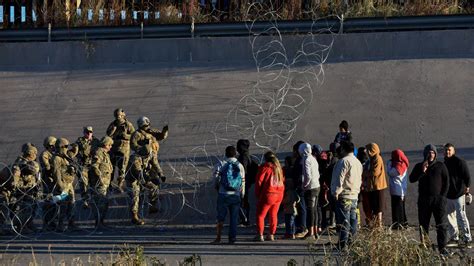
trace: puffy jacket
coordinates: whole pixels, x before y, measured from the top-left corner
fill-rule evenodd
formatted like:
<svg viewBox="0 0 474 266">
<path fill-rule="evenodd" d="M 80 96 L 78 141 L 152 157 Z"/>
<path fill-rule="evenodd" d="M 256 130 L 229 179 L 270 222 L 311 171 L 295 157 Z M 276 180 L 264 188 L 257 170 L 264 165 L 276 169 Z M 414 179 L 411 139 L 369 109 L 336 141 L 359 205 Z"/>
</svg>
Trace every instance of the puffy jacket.
<svg viewBox="0 0 474 266">
<path fill-rule="evenodd" d="M 375 143 L 371 143 L 366 145 L 367 152 L 370 159 L 370 163 L 369 170 L 364 173 L 367 181 L 367 191 L 375 191 L 385 189 L 388 187 L 386 179 L 386 175 L 384 163 L 382 158 L 380 152 L 379 146 Z"/>
</svg>

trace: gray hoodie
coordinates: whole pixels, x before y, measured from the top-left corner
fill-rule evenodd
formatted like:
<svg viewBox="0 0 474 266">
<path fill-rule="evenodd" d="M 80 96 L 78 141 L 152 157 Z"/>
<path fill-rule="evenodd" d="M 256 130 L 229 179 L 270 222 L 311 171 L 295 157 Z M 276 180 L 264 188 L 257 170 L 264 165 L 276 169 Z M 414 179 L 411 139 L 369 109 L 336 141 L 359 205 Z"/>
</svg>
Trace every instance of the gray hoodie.
<svg viewBox="0 0 474 266">
<path fill-rule="evenodd" d="M 304 191 L 318 188 L 320 187 L 319 178 L 320 177 L 319 173 L 319 169 L 318 163 L 316 159 L 312 154 L 311 145 L 307 143 L 302 143 L 299 147 L 298 152 L 302 158 L 301 162 L 303 171 L 302 172 L 302 187 Z"/>
</svg>

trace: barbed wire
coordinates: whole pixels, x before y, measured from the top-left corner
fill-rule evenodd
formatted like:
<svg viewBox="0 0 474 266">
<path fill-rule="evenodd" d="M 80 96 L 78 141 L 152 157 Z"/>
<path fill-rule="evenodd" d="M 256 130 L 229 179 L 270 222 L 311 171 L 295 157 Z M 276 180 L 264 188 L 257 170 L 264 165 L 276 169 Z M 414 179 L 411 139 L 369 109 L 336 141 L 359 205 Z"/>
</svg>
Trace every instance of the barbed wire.
<svg viewBox="0 0 474 266">
<path fill-rule="evenodd" d="M 159 213 L 146 215 L 150 204 L 146 191 L 141 191 L 141 217 L 147 217 L 147 223 L 155 227 L 170 223 L 185 212 L 207 219 L 215 213 L 208 213 L 209 207 L 215 205 L 214 198 L 206 194 L 213 188 L 211 176 L 215 163 L 223 159 L 222 152 L 227 145 L 234 145 L 238 139 L 249 139 L 260 150 L 271 150 L 278 153 L 294 137 L 298 124 L 313 101 L 316 87 L 324 82 L 324 65 L 335 41 L 330 28 L 310 31 L 303 36 L 282 36 L 278 28 L 278 12 L 266 10 L 260 3 L 253 3 L 247 10 L 255 19 L 246 23 L 251 36 L 249 41 L 256 69 L 257 80 L 226 114 L 225 119 L 209 129 L 209 138 L 204 140 L 202 144 L 193 148 L 183 159 L 161 161 L 166 170 L 169 182 L 161 184 L 157 205 Z M 42 195 L 38 198 L 32 199 L 30 191 L 26 190 L 17 195 L 15 202 L 8 202 L 5 197 L 0 199 L 3 223 L 2 231 L 11 231 L 12 237 L 0 243 L 12 241 L 19 237 L 34 238 L 43 233 L 52 231 L 44 230 L 31 233 L 28 227 L 44 221 L 47 214 L 49 219 L 55 220 L 59 219 L 61 205 Z M 130 190 L 123 193 L 108 193 L 109 207 L 108 216 L 129 223 Z M 89 209 L 82 209 L 78 203 L 83 200 L 77 192 L 77 200 L 72 206 L 72 212 L 80 221 L 79 230 L 87 234 L 94 234 L 97 230 L 90 221 L 99 215 L 97 207 L 93 200 Z M 259 30 L 254 27 L 254 23 L 263 19 L 271 23 L 267 29 Z M 302 42 L 294 52 L 287 48 L 286 42 Z M 82 173 L 82 165 L 75 164 L 79 178 Z M 48 209 L 44 206 L 52 206 L 53 213 L 45 213 Z M 80 191 L 79 182 L 74 182 L 75 190 Z M 12 169 L 4 164 L 0 164 L 3 169 Z M 322 33 L 330 38 L 320 39 Z M 68 232 L 56 232 L 61 235 Z M 41 179 L 40 186 L 44 185 Z"/>
</svg>

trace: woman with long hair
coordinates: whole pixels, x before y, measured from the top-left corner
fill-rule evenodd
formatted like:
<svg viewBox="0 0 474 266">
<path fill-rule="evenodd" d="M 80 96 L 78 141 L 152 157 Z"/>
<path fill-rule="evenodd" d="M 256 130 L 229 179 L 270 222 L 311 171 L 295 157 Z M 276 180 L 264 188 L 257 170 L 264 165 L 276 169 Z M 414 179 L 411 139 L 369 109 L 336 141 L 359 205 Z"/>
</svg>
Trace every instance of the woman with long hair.
<svg viewBox="0 0 474 266">
<path fill-rule="evenodd" d="M 284 190 L 284 176 L 282 168 L 278 159 L 274 153 L 270 151 L 264 154 L 265 163 L 260 167 L 256 178 L 255 189 L 255 193 L 257 201 L 257 223 L 256 221 L 257 229 L 257 236 L 255 237 L 255 241 L 264 241 L 263 235 L 265 218 L 269 213 L 269 232 L 266 239 L 273 242 L 278 222 L 277 216 L 279 208 L 283 198 Z"/>
</svg>

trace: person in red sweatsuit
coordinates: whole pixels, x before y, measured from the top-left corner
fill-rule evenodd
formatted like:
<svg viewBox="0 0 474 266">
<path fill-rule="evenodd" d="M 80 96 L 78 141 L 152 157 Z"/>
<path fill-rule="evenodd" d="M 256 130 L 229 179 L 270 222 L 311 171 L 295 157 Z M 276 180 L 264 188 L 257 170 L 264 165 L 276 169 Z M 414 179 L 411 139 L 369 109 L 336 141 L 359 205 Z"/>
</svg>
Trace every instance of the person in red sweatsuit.
<svg viewBox="0 0 474 266">
<path fill-rule="evenodd" d="M 255 193 L 257 201 L 257 236 L 255 237 L 255 241 L 264 241 L 263 235 L 265 218 L 269 213 L 269 227 L 270 231 L 266 239 L 270 241 L 274 241 L 274 237 L 278 223 L 277 218 L 278 211 L 284 195 L 284 175 L 278 159 L 273 152 L 270 151 L 264 154 L 265 163 L 260 167 L 256 177 L 255 188 Z"/>
</svg>

